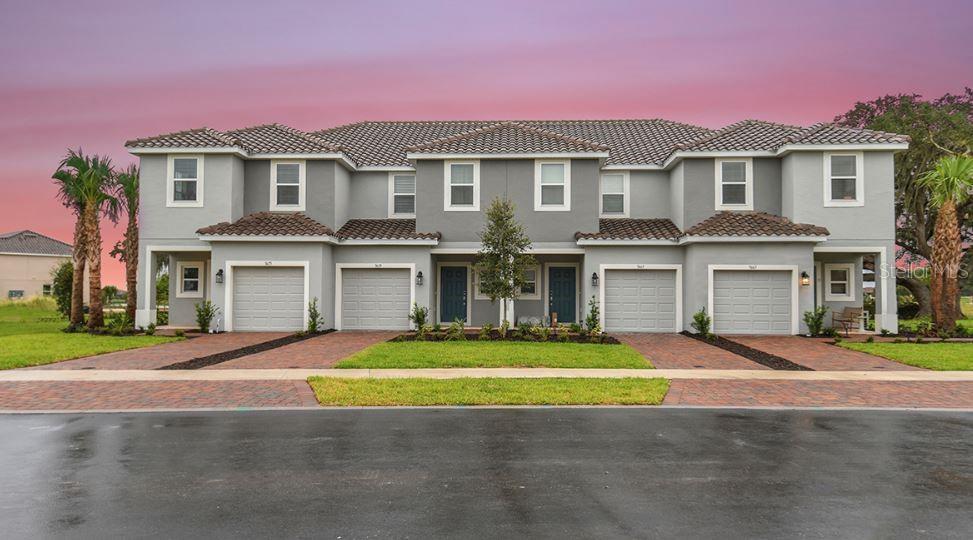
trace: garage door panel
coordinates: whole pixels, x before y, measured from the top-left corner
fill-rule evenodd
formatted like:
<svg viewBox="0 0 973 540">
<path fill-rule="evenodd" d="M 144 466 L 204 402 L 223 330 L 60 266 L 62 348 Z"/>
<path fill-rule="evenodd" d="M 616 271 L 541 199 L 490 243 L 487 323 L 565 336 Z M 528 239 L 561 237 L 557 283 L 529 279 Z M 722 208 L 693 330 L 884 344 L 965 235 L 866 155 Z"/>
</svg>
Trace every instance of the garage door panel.
<svg viewBox="0 0 973 540">
<path fill-rule="evenodd" d="M 299 267 L 240 267 L 233 270 L 233 330 L 238 331 L 297 331 L 304 328 L 304 269 Z"/>
<path fill-rule="evenodd" d="M 675 307 L 675 270 L 606 270 L 605 275 L 605 302 L 604 311 L 606 331 L 651 332 L 674 332 L 676 328 Z"/>
<path fill-rule="evenodd" d="M 715 271 L 713 287 L 714 293 L 713 318 L 714 332 L 726 334 L 791 334 L 792 290 L 791 271 L 744 271 Z"/>
<path fill-rule="evenodd" d="M 342 269 L 342 298 L 341 307 L 342 328 L 349 330 L 392 329 L 404 330 L 409 328 L 408 314 L 411 307 L 411 279 L 409 271 L 405 269 L 346 269 Z"/>
</svg>

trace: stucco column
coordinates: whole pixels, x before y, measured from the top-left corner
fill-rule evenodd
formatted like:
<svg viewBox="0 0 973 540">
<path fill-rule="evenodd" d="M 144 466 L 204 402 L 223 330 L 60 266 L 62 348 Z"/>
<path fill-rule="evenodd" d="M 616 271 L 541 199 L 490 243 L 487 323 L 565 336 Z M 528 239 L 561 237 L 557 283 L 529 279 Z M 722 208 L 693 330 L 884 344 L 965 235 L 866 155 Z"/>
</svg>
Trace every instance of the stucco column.
<svg viewBox="0 0 973 540">
<path fill-rule="evenodd" d="M 139 259 L 137 278 L 137 285 L 138 293 L 135 326 L 144 328 L 156 322 L 156 284 L 155 277 L 156 273 L 155 254 L 147 248 Z"/>
</svg>

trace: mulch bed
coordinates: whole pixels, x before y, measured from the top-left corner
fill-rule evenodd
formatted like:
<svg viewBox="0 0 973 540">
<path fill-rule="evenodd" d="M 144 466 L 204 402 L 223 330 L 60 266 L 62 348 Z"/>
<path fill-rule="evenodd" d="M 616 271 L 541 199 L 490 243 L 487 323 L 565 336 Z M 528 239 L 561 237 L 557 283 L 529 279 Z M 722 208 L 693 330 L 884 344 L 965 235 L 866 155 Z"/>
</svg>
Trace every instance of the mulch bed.
<svg viewBox="0 0 973 540">
<path fill-rule="evenodd" d="M 236 359 L 245 356 L 262 352 L 327 334 L 335 331 L 334 328 L 316 333 L 309 333 L 295 334 L 240 348 L 196 358 L 157 368 L 159 370 L 192 370 L 199 369 Z"/>
<path fill-rule="evenodd" d="M 715 346 L 747 359 L 775 370 L 802 371 L 815 371 L 811 368 L 800 365 L 778 356 L 755 349 L 719 336 L 712 336 L 708 339 L 700 335 L 684 331 L 682 334 L 693 339 Z"/>
<path fill-rule="evenodd" d="M 620 340 L 608 335 L 603 335 L 593 341 L 589 336 L 585 336 L 575 333 L 569 333 L 565 339 L 552 333 L 546 341 L 554 343 L 562 342 L 571 343 L 581 343 L 615 345 L 621 344 Z M 512 337 L 509 332 L 507 338 L 501 338 L 498 331 L 494 330 L 490 334 L 488 339 L 481 339 L 478 332 L 464 332 L 465 341 L 497 341 L 520 342 L 544 342 L 537 336 L 523 337 Z M 446 331 L 440 332 L 431 332 L 427 334 L 424 340 L 433 342 L 446 341 Z M 417 341 L 415 332 L 410 332 L 394 337 L 388 341 L 392 342 Z"/>
</svg>

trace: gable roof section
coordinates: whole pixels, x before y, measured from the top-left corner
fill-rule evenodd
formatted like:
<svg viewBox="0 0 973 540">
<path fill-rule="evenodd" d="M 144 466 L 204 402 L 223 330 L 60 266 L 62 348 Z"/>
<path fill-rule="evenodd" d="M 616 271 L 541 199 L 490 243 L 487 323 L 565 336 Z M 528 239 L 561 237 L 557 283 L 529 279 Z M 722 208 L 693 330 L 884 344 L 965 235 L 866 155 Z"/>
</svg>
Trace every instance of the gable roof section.
<svg viewBox="0 0 973 540">
<path fill-rule="evenodd" d="M 340 239 L 345 240 L 349 239 L 364 240 L 439 240 L 441 236 L 440 232 L 424 233 L 416 232 L 416 219 L 352 219 L 340 228 L 336 235 Z"/>
<path fill-rule="evenodd" d="M 243 148 L 239 140 L 213 129 L 206 127 L 194 129 L 164 134 L 156 136 L 130 140 L 125 143 L 126 148 L 136 149 L 143 148 Z"/>
<path fill-rule="evenodd" d="M 72 245 L 66 243 L 30 230 L 19 230 L 0 234 L 0 253 L 8 254 L 64 256 L 71 256 L 73 250 Z"/>
<path fill-rule="evenodd" d="M 870 130 L 844 127 L 826 123 L 815 124 L 805 128 L 756 120 L 747 120 L 726 127 L 695 140 L 675 145 L 674 150 L 688 152 L 723 152 L 778 151 L 786 145 L 834 145 L 857 144 L 907 144 L 910 140 L 909 136 Z"/>
<path fill-rule="evenodd" d="M 685 231 L 685 236 L 710 237 L 779 237 L 783 236 L 800 237 L 815 237 L 828 236 L 830 232 L 826 228 L 811 224 L 795 223 L 786 218 L 762 212 L 756 212 L 722 211 L 691 227 Z"/>
<path fill-rule="evenodd" d="M 227 135 L 237 140 L 251 153 L 264 154 L 304 154 L 337 153 L 343 150 L 341 146 L 293 128 L 275 123 L 250 127 L 226 132 Z"/>
<path fill-rule="evenodd" d="M 408 155 L 417 154 L 546 154 L 550 153 L 593 154 L 603 154 L 606 158 L 609 148 L 605 145 L 516 122 L 502 122 L 412 146 L 406 148 Z"/>
<path fill-rule="evenodd" d="M 599 218 L 599 232 L 593 233 L 576 232 L 575 236 L 576 240 L 676 240 L 681 236 L 681 232 L 671 220 L 666 219 Z"/>
<path fill-rule="evenodd" d="M 258 212 L 243 217 L 232 223 L 224 222 L 198 229 L 197 233 L 201 235 L 216 236 L 333 236 L 333 231 L 328 227 L 299 212 L 291 213 Z"/>
</svg>

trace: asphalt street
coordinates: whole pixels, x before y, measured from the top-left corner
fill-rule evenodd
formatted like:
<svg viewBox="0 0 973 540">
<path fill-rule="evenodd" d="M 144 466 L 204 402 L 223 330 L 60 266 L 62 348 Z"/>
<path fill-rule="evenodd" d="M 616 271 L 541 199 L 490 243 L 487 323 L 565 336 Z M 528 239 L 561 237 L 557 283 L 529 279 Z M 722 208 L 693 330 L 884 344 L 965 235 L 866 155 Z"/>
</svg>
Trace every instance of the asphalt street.
<svg viewBox="0 0 973 540">
<path fill-rule="evenodd" d="M 3 538 L 189 538 L 541 537 L 772 538 L 969 538 L 973 521 L 973 413 L 946 412 L 536 408 L 532 409 L 437 409 L 211 412 L 110 414 L 12 415 L 0 416 L 0 526 Z"/>
</svg>

